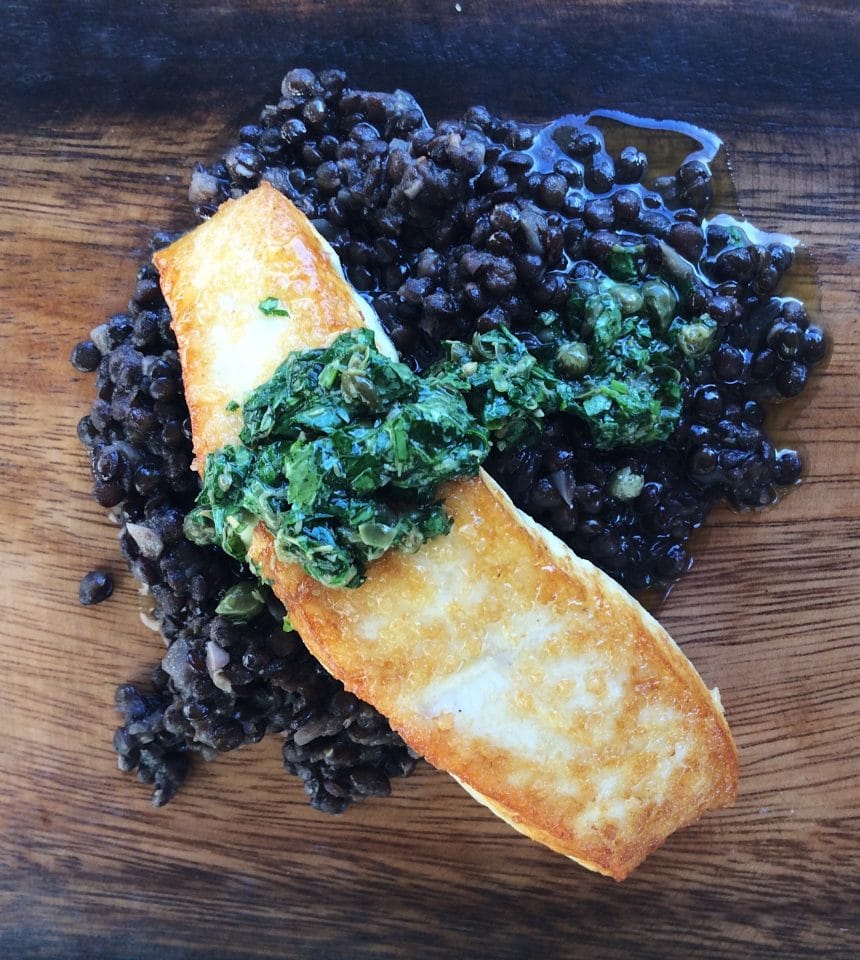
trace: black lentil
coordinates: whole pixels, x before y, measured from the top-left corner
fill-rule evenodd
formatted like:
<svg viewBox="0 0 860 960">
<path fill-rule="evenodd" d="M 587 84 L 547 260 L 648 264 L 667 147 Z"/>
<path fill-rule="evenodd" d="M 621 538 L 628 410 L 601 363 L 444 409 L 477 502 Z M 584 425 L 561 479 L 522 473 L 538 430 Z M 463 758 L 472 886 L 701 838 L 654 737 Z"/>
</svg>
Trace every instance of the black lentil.
<svg viewBox="0 0 860 960">
<path fill-rule="evenodd" d="M 82 372 L 91 372 L 95 371 L 101 360 L 101 354 L 95 344 L 90 340 L 86 340 L 80 342 L 74 347 L 70 358 L 73 366 L 78 370 Z"/>
<path fill-rule="evenodd" d="M 803 465 L 795 450 L 775 450 L 765 431 L 765 402 L 799 393 L 828 344 L 799 301 L 774 294 L 794 259 L 790 245 L 733 232 L 732 224 L 703 219 L 713 200 L 713 177 L 706 161 L 683 162 L 676 172 L 647 184 L 648 158 L 635 144 L 610 157 L 598 127 L 568 119 L 552 129 L 553 157 L 541 157 L 540 131 L 472 106 L 461 119 L 429 125 L 412 96 L 352 90 L 343 72 L 296 69 L 286 75 L 279 100 L 262 109 L 258 122 L 244 127 L 221 161 L 192 170 L 189 200 L 200 219 L 266 179 L 294 201 L 334 246 L 352 282 L 369 298 L 405 361 L 418 372 L 439 356 L 441 342 L 506 324 L 528 343 L 539 343 L 535 316 L 545 308 L 564 309 L 569 278 L 597 276 L 617 242 L 640 242 L 651 269 L 680 255 L 694 274 L 688 295 L 670 310 L 688 318 L 707 313 L 717 324 L 715 349 L 686 384 L 682 419 L 670 440 L 644 449 L 600 451 L 575 418 L 553 417 L 536 447 L 496 453 L 487 466 L 516 502 L 632 591 L 671 583 L 689 567 L 689 538 L 720 499 L 743 508 L 766 506 L 800 477 Z M 250 623 L 235 623 L 215 611 L 224 595 L 243 575 L 216 549 L 196 547 L 183 536 L 182 521 L 198 490 L 175 341 L 155 270 L 149 262 L 139 270 L 128 311 L 112 317 L 73 350 L 76 369 L 96 372 L 96 401 L 77 429 L 91 459 L 96 500 L 117 512 L 126 529 L 120 543 L 134 575 L 147 586 L 152 617 L 170 646 L 149 687 L 122 685 L 116 696 L 124 720 L 114 739 L 120 766 L 152 786 L 155 805 L 166 803 L 181 785 L 195 755 L 206 759 L 280 731 L 285 768 L 302 779 L 312 805 L 323 811 L 341 813 L 352 801 L 389 794 L 391 777 L 409 775 L 417 759 L 375 710 L 349 694 L 311 657 L 295 633 L 282 631 L 283 611 L 272 596 Z M 174 237 L 158 233 L 152 245 L 162 247 Z"/>
<path fill-rule="evenodd" d="M 621 152 L 615 163 L 616 179 L 618 183 L 633 183 L 640 182 L 644 177 L 647 171 L 648 163 L 646 155 L 634 146 L 627 146 Z"/>
<path fill-rule="evenodd" d="M 90 605 L 102 602 L 112 595 L 114 588 L 114 582 L 109 573 L 95 570 L 88 573 L 81 579 L 79 590 L 79 600 L 82 605 Z"/>
</svg>

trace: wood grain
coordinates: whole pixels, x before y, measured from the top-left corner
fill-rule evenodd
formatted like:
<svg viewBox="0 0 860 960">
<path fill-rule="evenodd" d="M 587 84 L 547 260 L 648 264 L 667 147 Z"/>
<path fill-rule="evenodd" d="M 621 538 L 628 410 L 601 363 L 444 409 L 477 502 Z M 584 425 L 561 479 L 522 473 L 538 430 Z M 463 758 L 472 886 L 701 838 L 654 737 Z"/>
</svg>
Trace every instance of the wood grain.
<svg viewBox="0 0 860 960">
<path fill-rule="evenodd" d="M 860 402 L 857 391 L 860 191 L 860 19 L 853 3 L 790 3 L 769 7 L 745 2 L 547 3 L 387 3 L 78 2 L 12 2 L 4 5 L 0 74 L 0 366 L 0 531 L 0 953 L 11 958 L 522 957 L 854 957 L 860 949 L 860 739 L 857 570 L 860 565 Z M 821 281 L 821 315 L 836 345 L 826 373 L 793 409 L 785 433 L 808 456 L 808 479 L 775 511 L 750 517 L 719 511 L 699 538 L 696 566 L 665 602 L 660 617 L 710 683 L 718 683 L 742 754 L 739 804 L 672 838 L 623 886 L 592 876 L 511 832 L 443 776 L 424 767 L 386 802 L 370 803 L 336 820 L 309 810 L 298 782 L 282 773 L 275 739 L 200 769 L 174 804 L 155 812 L 143 791 L 116 771 L 110 743 L 114 683 L 142 675 L 160 653 L 160 640 L 138 622 L 135 586 L 119 558 L 115 531 L 89 497 L 85 456 L 73 428 L 90 401 L 91 382 L 68 367 L 68 352 L 79 337 L 127 301 L 137 260 L 154 228 L 185 225 L 187 172 L 194 159 L 215 157 L 235 126 L 271 94 L 284 70 L 297 63 L 345 65 L 359 84 L 410 88 L 436 117 L 480 100 L 523 119 L 602 106 L 691 120 L 719 131 L 729 145 L 741 206 L 761 227 L 792 230 L 813 248 Z M 87 611 L 77 605 L 77 580 L 95 565 L 113 570 L 119 587 L 112 601 Z"/>
</svg>

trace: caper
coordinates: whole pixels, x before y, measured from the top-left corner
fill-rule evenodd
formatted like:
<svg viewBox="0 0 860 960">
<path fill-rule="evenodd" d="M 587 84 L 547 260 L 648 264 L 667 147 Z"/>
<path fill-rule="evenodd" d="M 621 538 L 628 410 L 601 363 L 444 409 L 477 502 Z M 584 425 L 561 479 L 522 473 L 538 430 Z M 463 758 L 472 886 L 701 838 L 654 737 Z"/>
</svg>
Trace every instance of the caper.
<svg viewBox="0 0 860 960">
<path fill-rule="evenodd" d="M 217 535 L 210 511 L 201 506 L 197 506 L 187 513 L 183 522 L 183 534 L 191 542 L 201 546 L 217 543 Z"/>
<path fill-rule="evenodd" d="M 216 608 L 215 612 L 236 621 L 244 622 L 250 620 L 262 611 L 265 606 L 265 601 L 260 586 L 249 581 L 242 581 L 227 590 Z"/>
<path fill-rule="evenodd" d="M 358 525 L 358 530 L 359 538 L 367 545 L 384 551 L 388 549 L 394 541 L 397 531 L 395 527 L 382 523 L 370 521 Z"/>
<path fill-rule="evenodd" d="M 712 346 L 713 336 L 716 326 L 713 321 L 708 322 L 708 318 L 701 318 L 697 321 L 679 324 L 675 331 L 676 342 L 684 354 L 689 357 L 700 357 L 706 354 Z"/>
<path fill-rule="evenodd" d="M 624 467 L 612 473 L 608 485 L 608 489 L 611 495 L 621 500 L 632 500 L 639 496 L 644 486 L 644 476 L 633 471 L 630 467 Z"/>
<path fill-rule="evenodd" d="M 658 280 L 649 280 L 642 285 L 641 290 L 645 311 L 651 319 L 657 323 L 661 332 L 665 332 L 673 320 L 677 306 L 677 297 L 671 287 Z"/>
<path fill-rule="evenodd" d="M 644 302 L 643 297 L 640 291 L 635 285 L 619 283 L 614 285 L 609 291 L 618 304 L 623 316 L 630 316 L 638 314 L 641 310 Z"/>
<path fill-rule="evenodd" d="M 566 378 L 573 379 L 583 376 L 589 370 L 591 362 L 588 348 L 584 342 L 565 342 L 560 345 L 556 353 L 555 359 L 558 372 Z"/>
</svg>

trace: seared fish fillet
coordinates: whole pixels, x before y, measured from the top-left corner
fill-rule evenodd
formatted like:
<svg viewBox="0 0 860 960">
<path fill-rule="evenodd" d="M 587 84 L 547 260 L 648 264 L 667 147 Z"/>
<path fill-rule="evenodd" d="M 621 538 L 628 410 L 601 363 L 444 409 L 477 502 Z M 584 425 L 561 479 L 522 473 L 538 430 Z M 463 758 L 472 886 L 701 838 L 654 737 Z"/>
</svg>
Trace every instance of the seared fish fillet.
<svg viewBox="0 0 860 960">
<path fill-rule="evenodd" d="M 272 583 L 308 648 L 345 687 L 376 706 L 408 743 L 516 829 L 600 873 L 621 880 L 674 830 L 735 799 L 738 773 L 737 753 L 716 692 L 710 693 L 688 660 L 659 624 L 616 583 L 518 510 L 488 475 L 445 485 L 441 494 L 454 521 L 450 535 L 431 540 L 412 556 L 393 551 L 371 565 L 365 585 L 353 590 L 328 588 L 275 556 L 272 538 L 261 525 L 255 532 L 250 553 Z M 178 339 L 197 458 L 237 439 L 239 416 L 225 414 L 224 405 L 269 378 L 288 350 L 322 345 L 356 324 L 373 324 L 380 347 L 392 350 L 377 322 L 344 279 L 331 249 L 289 201 L 265 184 L 242 199 L 225 203 L 212 219 L 155 256 Z M 289 307 L 289 318 L 261 317 L 257 304 L 272 295 Z"/>
<path fill-rule="evenodd" d="M 252 389 L 270 378 L 289 351 L 325 346 L 346 330 L 366 325 L 376 330 L 376 348 L 394 358 L 398 356 L 371 307 L 343 279 L 339 260 L 329 245 L 290 202 L 266 182 L 243 200 L 225 204 L 216 216 L 152 258 L 161 273 L 161 284 L 172 313 L 172 326 L 178 340 L 186 397 L 191 417 L 196 469 L 202 470 L 206 454 L 237 440 L 242 424 L 241 413 L 226 410 L 228 402 L 243 399 Z M 263 314 L 259 304 L 271 298 L 278 299 L 280 313 Z"/>
</svg>

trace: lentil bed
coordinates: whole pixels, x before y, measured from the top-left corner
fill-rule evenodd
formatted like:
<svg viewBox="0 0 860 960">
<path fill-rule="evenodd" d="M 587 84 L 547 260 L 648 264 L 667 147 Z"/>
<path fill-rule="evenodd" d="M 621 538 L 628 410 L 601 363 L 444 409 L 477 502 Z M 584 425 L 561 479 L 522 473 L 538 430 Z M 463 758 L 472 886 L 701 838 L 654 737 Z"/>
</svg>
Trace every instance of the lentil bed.
<svg viewBox="0 0 860 960">
<path fill-rule="evenodd" d="M 464 339 L 504 323 L 528 344 L 542 310 L 564 308 L 570 279 L 601 275 L 615 243 L 641 242 L 649 269 L 688 272 L 679 314 L 690 319 L 706 313 L 719 325 L 715 348 L 684 383 L 683 417 L 670 440 L 639 449 L 598 450 L 579 421 L 566 415 L 551 419 L 539 444 L 494 455 L 487 466 L 520 506 L 632 591 L 672 583 L 690 566 L 688 539 L 719 499 L 744 509 L 767 506 L 800 477 L 802 463 L 794 450 L 776 450 L 765 429 L 767 401 L 802 392 L 811 367 L 825 355 L 825 338 L 798 300 L 776 295 L 793 259 L 792 244 L 751 231 L 738 233 L 728 218 L 706 219 L 714 195 L 711 167 L 700 156 L 685 160 L 674 174 L 648 180 L 648 157 L 633 144 L 611 155 L 598 127 L 580 119 L 541 128 L 495 117 L 481 106 L 432 127 L 410 94 L 354 91 L 342 72 L 295 69 L 285 77 L 278 102 L 263 108 L 258 122 L 244 127 L 221 161 L 193 169 L 189 196 L 197 217 L 209 217 L 226 198 L 241 196 L 265 178 L 293 200 L 335 247 L 351 283 L 371 300 L 403 358 L 418 372 L 438 356 L 441 339 Z M 377 711 L 345 691 L 308 653 L 296 634 L 282 630 L 284 610 L 274 597 L 246 624 L 215 611 L 225 592 L 248 575 L 218 549 L 197 547 L 184 537 L 181 524 L 200 487 L 191 465 L 191 434 L 176 346 L 156 271 L 148 262 L 140 268 L 128 311 L 113 316 L 73 349 L 72 365 L 95 374 L 97 399 L 77 430 L 90 455 L 95 499 L 124 524 L 119 544 L 130 569 L 152 601 L 149 624 L 160 629 L 169 648 L 147 689 L 124 683 L 115 696 L 124 721 L 113 738 L 121 767 L 152 787 L 156 806 L 171 800 L 188 772 L 194 754 L 208 758 L 280 731 L 286 769 L 302 778 L 311 803 L 325 812 L 342 812 L 352 801 L 389 794 L 391 778 L 410 774 L 417 759 Z M 154 250 L 174 239 L 157 233 Z"/>
</svg>

